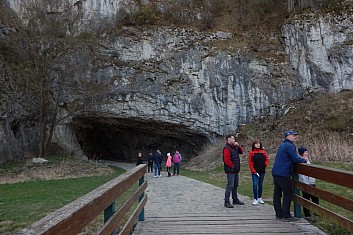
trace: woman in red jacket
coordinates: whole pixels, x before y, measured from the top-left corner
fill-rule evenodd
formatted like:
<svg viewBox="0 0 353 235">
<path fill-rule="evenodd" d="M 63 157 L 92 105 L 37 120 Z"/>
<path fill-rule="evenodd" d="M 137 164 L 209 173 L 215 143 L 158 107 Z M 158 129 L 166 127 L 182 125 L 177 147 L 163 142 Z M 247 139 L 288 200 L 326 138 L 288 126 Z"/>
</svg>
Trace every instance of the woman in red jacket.
<svg viewBox="0 0 353 235">
<path fill-rule="evenodd" d="M 254 200 L 252 204 L 253 205 L 258 205 L 259 203 L 263 204 L 265 203 L 262 198 L 263 182 L 264 182 L 265 172 L 266 167 L 268 166 L 269 160 L 268 156 L 264 149 L 263 150 L 262 144 L 259 140 L 255 140 L 252 145 L 252 150 L 249 152 L 248 159 L 249 166 L 252 174 L 253 190 Z"/>
</svg>

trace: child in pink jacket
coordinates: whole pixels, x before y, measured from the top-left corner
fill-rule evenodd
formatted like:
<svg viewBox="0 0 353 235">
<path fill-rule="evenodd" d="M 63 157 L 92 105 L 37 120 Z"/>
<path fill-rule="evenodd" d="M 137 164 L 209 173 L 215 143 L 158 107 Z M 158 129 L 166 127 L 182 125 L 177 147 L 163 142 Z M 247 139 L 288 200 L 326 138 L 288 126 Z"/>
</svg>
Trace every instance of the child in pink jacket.
<svg viewBox="0 0 353 235">
<path fill-rule="evenodd" d="M 168 174 L 168 178 L 169 177 L 171 176 L 171 171 L 170 173 L 172 162 L 172 157 L 170 153 L 167 153 L 167 157 L 166 166 Z"/>
</svg>

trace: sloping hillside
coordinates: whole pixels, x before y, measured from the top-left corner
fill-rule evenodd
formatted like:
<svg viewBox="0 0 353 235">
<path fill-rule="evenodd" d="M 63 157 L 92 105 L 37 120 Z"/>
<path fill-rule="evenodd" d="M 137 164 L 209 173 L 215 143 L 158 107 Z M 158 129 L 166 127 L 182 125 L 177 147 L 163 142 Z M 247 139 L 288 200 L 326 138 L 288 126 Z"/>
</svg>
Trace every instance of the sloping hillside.
<svg viewBox="0 0 353 235">
<path fill-rule="evenodd" d="M 275 154 L 278 146 L 281 142 L 283 138 L 283 132 L 287 130 L 292 129 L 300 133 L 296 146 L 305 146 L 310 150 L 312 162 L 330 162 L 334 161 L 348 163 L 353 163 L 353 151 L 352 147 L 353 141 L 353 91 L 345 91 L 336 94 L 330 93 L 322 93 L 312 94 L 305 98 L 300 100 L 295 100 L 287 107 L 287 111 L 284 116 L 276 118 L 268 117 L 259 118 L 248 124 L 241 124 L 236 132 L 238 133 L 238 141 L 242 144 L 247 154 L 249 150 L 253 139 L 260 139 L 269 154 Z M 194 158 L 187 164 L 189 169 L 204 169 L 213 167 L 222 164 L 221 153 L 225 140 L 221 139 L 213 146 L 207 146 L 199 156 Z"/>
</svg>

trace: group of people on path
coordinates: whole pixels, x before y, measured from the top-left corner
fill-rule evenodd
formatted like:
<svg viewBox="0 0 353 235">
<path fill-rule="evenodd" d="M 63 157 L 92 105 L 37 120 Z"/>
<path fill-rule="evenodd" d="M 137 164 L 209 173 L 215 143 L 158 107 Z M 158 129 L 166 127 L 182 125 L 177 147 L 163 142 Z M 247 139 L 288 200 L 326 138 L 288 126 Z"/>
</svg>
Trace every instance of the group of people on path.
<svg viewBox="0 0 353 235">
<path fill-rule="evenodd" d="M 149 155 L 147 161 L 148 169 L 148 173 L 153 173 L 154 171 L 154 178 L 161 177 L 162 166 L 163 158 L 160 150 L 158 149 L 153 153 L 149 153 Z M 171 153 L 167 153 L 166 160 L 166 167 L 168 175 L 168 177 L 173 176 L 178 176 L 180 172 L 180 163 L 182 159 L 182 155 L 177 150 L 172 157 Z M 140 153 L 139 151 L 138 156 L 136 161 L 136 165 L 142 164 L 143 163 L 143 159 L 141 151 Z M 173 164 L 173 175 L 171 172 L 171 168 Z"/>
<path fill-rule="evenodd" d="M 308 157 L 309 153 L 307 148 L 301 146 L 298 150 L 299 156 L 297 153 L 296 147 L 294 143 L 297 139 L 298 133 L 291 130 L 284 133 L 284 140 L 280 145 L 277 152 L 272 170 L 274 186 L 273 198 L 273 202 L 276 218 L 288 222 L 297 220 L 289 214 L 293 191 L 290 177 L 291 177 L 294 164 L 299 163 L 310 163 Z M 230 134 L 226 138 L 227 142 L 223 150 L 223 156 L 224 168 L 227 178 L 227 183 L 225 193 L 224 206 L 228 208 L 234 208 L 234 205 L 244 205 L 244 202 L 240 201 L 237 194 L 237 190 L 239 183 L 240 161 L 240 154 L 244 154 L 244 149 L 236 140 L 235 135 Z M 254 199 L 252 205 L 264 204 L 262 197 L 263 186 L 266 169 L 269 163 L 269 158 L 260 141 L 255 139 L 248 155 L 248 162 L 252 176 L 253 190 L 253 195 Z M 299 175 L 300 182 L 315 186 L 315 179 L 304 175 Z M 303 197 L 316 203 L 319 204 L 318 198 L 303 191 Z M 304 214 L 306 219 L 311 220 L 310 211 L 304 207 Z M 229 201 L 232 196 L 232 203 Z"/>
</svg>

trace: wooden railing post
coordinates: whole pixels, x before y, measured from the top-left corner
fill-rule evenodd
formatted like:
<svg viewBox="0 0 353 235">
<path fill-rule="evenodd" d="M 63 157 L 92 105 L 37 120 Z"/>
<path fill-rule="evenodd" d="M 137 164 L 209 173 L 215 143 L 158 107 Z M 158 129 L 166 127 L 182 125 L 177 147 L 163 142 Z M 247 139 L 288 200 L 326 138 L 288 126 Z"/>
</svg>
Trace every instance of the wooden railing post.
<svg viewBox="0 0 353 235">
<path fill-rule="evenodd" d="M 299 204 L 295 201 L 294 202 L 294 213 L 295 217 L 300 218 L 302 218 L 301 209 L 301 205 Z M 293 186 L 293 193 L 296 195 L 300 196 L 300 192 L 299 189 Z M 295 173 L 292 174 L 292 179 L 296 180 L 294 181 L 299 181 L 299 174 Z"/>
<path fill-rule="evenodd" d="M 105 224 L 114 213 L 116 209 L 115 208 L 115 200 L 113 203 L 104 210 L 104 222 Z M 111 235 L 116 235 L 116 232 L 112 232 Z"/>
<path fill-rule="evenodd" d="M 145 220 L 144 215 L 144 208 L 143 208 L 139 215 L 139 221 L 143 221 Z M 141 186 L 144 182 L 144 176 L 142 176 L 139 180 L 139 186 Z M 142 200 L 144 196 L 144 192 L 142 192 L 139 198 L 139 202 L 141 202 L 141 200 Z"/>
</svg>

